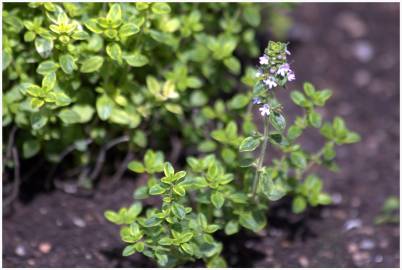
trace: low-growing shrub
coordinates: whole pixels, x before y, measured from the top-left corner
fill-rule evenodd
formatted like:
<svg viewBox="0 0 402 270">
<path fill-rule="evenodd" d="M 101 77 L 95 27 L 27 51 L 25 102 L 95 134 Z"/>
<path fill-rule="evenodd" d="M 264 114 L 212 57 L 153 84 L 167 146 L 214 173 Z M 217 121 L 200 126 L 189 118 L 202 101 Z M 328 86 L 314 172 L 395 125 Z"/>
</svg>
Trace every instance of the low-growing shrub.
<svg viewBox="0 0 402 270">
<path fill-rule="evenodd" d="M 313 166 L 320 165 L 337 171 L 335 146 L 357 142 L 360 138 L 358 134 L 349 130 L 342 118 L 338 117 L 326 123 L 316 109 L 324 105 L 331 96 L 331 90 L 317 90 L 311 83 L 305 82 L 302 91 L 291 91 L 290 96 L 294 103 L 303 109 L 303 114 L 297 117 L 288 127 L 284 115 L 284 108 L 276 97 L 276 92 L 288 82 L 296 78 L 288 63 L 289 51 L 285 43 L 271 41 L 259 61 L 260 65 L 256 73 L 248 74 L 243 81 L 254 88 L 243 96 L 235 96 L 227 105 L 216 103 L 214 107 L 205 107 L 200 111 L 210 120 L 205 123 L 205 142 L 215 146 L 205 151 L 207 154 L 196 153 L 186 157 L 186 164 L 184 168 L 174 168 L 170 162 L 166 161 L 162 152 L 149 150 L 145 154 L 143 160 L 134 160 L 128 165 L 129 169 L 140 174 L 145 173 L 149 176 L 146 185 L 139 187 L 134 193 L 135 199 L 140 200 L 152 196 L 160 198 L 160 205 L 148 205 L 145 209 L 138 200 L 128 208 L 121 208 L 118 212 L 106 211 L 105 216 L 108 220 L 121 226 L 120 234 L 122 239 L 127 245 L 122 252 L 125 257 L 138 251 L 155 260 L 160 266 L 167 267 L 182 265 L 187 262 L 202 259 L 208 267 L 226 267 L 225 259 L 220 255 L 224 247 L 214 236 L 216 232 L 221 231 L 227 235 L 233 235 L 243 228 L 257 233 L 267 226 L 266 214 L 271 202 L 289 195 L 292 199 L 292 212 L 301 213 L 309 206 L 327 205 L 331 203 L 331 197 L 323 191 L 323 184 L 319 176 L 312 171 Z M 325 141 L 318 151 L 312 153 L 297 141 L 307 128 L 318 129 Z M 257 106 L 264 126 L 262 134 L 252 122 L 252 105 Z M 276 148 L 282 155 L 274 158 L 267 153 L 271 153 L 271 148 Z M 211 131 L 206 127 L 213 127 Z M 245 105 L 248 109 L 242 110 Z"/>
<path fill-rule="evenodd" d="M 289 9 L 285 4 L 217 3 L 45 3 L 5 3 L 3 13 L 3 115 L 4 153 L 6 169 L 16 167 L 15 160 L 39 157 L 55 164 L 49 172 L 50 179 L 59 165 L 65 171 L 80 172 L 80 183 L 90 187 L 99 176 L 100 170 L 108 165 L 104 162 L 107 151 L 113 147 L 120 147 L 116 159 L 126 152 L 141 156 L 149 146 L 168 152 L 172 141 L 179 140 L 183 146 L 194 145 L 200 152 L 210 152 L 217 148 L 216 142 L 205 137 L 205 125 L 212 119 L 219 119 L 220 123 L 227 123 L 246 106 L 250 98 L 249 94 L 236 94 L 241 87 L 238 78 L 243 74 L 243 84 L 250 85 L 252 70 L 238 59 L 250 59 L 260 53 L 256 40 L 256 28 L 262 21 L 261 10 L 265 9 L 272 33 L 283 36 L 291 22 L 289 18 L 276 11 Z M 31 170 L 22 170 L 29 175 Z"/>
</svg>

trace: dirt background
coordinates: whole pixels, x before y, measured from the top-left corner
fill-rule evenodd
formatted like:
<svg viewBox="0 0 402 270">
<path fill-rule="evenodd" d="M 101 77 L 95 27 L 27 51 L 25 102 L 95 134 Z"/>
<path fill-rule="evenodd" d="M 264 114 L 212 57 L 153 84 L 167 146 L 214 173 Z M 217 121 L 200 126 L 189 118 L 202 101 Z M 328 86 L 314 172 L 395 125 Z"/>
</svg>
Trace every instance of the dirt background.
<svg viewBox="0 0 402 270">
<path fill-rule="evenodd" d="M 338 162 L 342 169 L 339 174 L 322 173 L 325 183 L 325 188 L 333 197 L 336 202 L 333 206 L 312 210 L 302 215 L 289 214 L 289 201 L 282 201 L 269 212 L 269 227 L 258 236 L 244 232 L 233 238 L 221 237 L 225 244 L 224 254 L 231 267 L 399 267 L 399 225 L 374 225 L 373 220 L 380 210 L 385 199 L 391 195 L 399 195 L 399 4 L 360 4 L 299 4 L 292 13 L 295 23 L 290 32 L 293 65 L 298 80 L 289 88 L 301 89 L 302 81 L 309 80 L 320 88 L 331 88 L 334 94 L 325 110 L 320 111 L 327 120 L 336 114 L 344 117 L 349 127 L 362 135 L 361 143 L 338 148 Z M 70 195 L 59 191 L 36 195 L 32 200 L 19 200 L 3 218 L 3 267 L 149 267 L 155 265 L 140 255 L 124 258 L 120 256 L 123 245 L 119 240 L 118 229 L 104 220 L 103 213 L 106 209 L 115 209 L 132 201 L 132 192 L 138 183 L 127 177 L 116 190 L 98 190 L 91 196 Z M 282 93 L 282 100 L 292 120 L 298 111 L 290 102 L 287 93 Z M 313 133 L 305 143 L 312 148 L 319 147 Z M 261 32 L 260 38 L 265 42 L 268 37 Z"/>
</svg>

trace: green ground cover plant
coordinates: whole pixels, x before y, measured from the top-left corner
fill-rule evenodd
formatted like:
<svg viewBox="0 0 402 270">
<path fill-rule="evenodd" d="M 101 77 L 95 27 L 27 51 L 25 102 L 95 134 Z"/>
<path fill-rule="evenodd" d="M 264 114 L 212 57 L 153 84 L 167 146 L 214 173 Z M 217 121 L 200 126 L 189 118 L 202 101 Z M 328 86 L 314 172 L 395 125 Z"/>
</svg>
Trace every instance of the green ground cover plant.
<svg viewBox="0 0 402 270">
<path fill-rule="evenodd" d="M 280 12 L 288 10 L 288 4 L 217 3 L 36 3 L 5 3 L 3 13 L 3 102 L 4 162 L 6 171 L 19 170 L 24 179 L 42 167 L 23 169 L 20 160 L 33 160 L 51 165 L 43 181 L 51 181 L 57 172 L 61 178 L 77 178 L 79 186 L 90 187 L 94 185 L 103 171 L 118 170 L 117 177 L 123 173 L 133 155 L 143 156 L 148 147 L 158 148 L 166 153 L 172 148 L 166 141 L 179 141 L 182 147 L 195 144 L 198 151 L 205 152 L 213 151 L 217 146 L 215 140 L 205 139 L 203 126 L 212 118 L 219 118 L 222 123 L 228 123 L 238 111 L 246 107 L 251 95 L 240 93 L 239 78 L 243 76 L 245 85 L 249 84 L 251 71 L 240 59 L 250 59 L 261 53 L 256 38 L 256 30 L 263 20 L 262 11 L 266 14 L 273 33 L 277 36 L 283 36 L 292 21 Z M 108 153 L 113 153 L 115 158 L 123 161 L 120 170 L 105 162 Z M 221 113 L 228 110 L 233 112 Z"/>
<path fill-rule="evenodd" d="M 213 235 L 218 231 L 222 231 L 227 235 L 233 235 L 243 228 L 257 233 L 267 226 L 266 214 L 270 203 L 289 195 L 292 199 L 292 212 L 301 213 L 309 206 L 327 205 L 331 203 L 331 196 L 323 191 L 323 183 L 319 176 L 311 170 L 314 165 L 321 165 L 333 171 L 338 169 L 334 159 L 336 155 L 335 146 L 360 141 L 360 136 L 346 127 L 344 120 L 340 117 L 335 117 L 331 122 L 325 122 L 317 111 L 317 107 L 323 107 L 333 92 L 327 89 L 317 90 L 311 83 L 305 82 L 302 91 L 291 91 L 290 96 L 294 103 L 303 109 L 303 114 L 287 127 L 284 109 L 275 94 L 296 77 L 287 60 L 290 54 L 286 43 L 270 41 L 259 61 L 260 65 L 255 73 L 247 78 L 250 86 L 248 110 L 242 110 L 227 122 L 221 121 L 218 117 L 228 117 L 228 112 L 215 113 L 212 108 L 203 111 L 211 115 L 208 125 L 214 123 L 215 129 L 205 135 L 218 145 L 206 154 L 190 155 L 186 157 L 186 166 L 181 170 L 175 169 L 160 151 L 147 150 L 142 161 L 136 160 L 129 163 L 129 169 L 140 174 L 146 173 L 148 177 L 147 184 L 137 189 L 134 193 L 135 203 L 128 208 L 122 208 L 117 212 L 109 210 L 105 212 L 105 217 L 110 221 L 121 226 L 120 234 L 122 239 L 127 245 L 123 252 L 123 256 L 129 256 L 136 252 L 140 252 L 156 261 L 162 267 L 172 267 L 182 265 L 189 261 L 200 259 L 204 261 L 207 267 L 226 267 L 225 259 L 220 255 L 224 247 Z M 317 152 L 310 152 L 297 142 L 307 128 L 317 129 L 326 141 Z M 257 106 L 264 124 L 262 134 L 252 122 L 252 106 Z M 150 196 L 158 197 L 161 205 L 149 205 L 144 209 L 140 201 Z M 270 147 L 282 152 L 279 158 L 266 157 Z"/>
</svg>

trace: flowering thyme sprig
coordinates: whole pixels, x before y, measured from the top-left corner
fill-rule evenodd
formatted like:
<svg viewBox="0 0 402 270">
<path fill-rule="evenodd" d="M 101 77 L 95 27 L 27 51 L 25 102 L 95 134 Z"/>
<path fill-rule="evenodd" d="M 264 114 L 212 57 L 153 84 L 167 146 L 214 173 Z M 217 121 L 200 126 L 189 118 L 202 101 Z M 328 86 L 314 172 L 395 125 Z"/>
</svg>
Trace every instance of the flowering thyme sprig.
<svg viewBox="0 0 402 270">
<path fill-rule="evenodd" d="M 261 105 L 260 110 L 262 116 L 269 116 L 270 112 L 269 95 L 268 91 L 261 91 L 261 89 L 270 90 L 278 86 L 284 86 L 288 81 L 292 81 L 296 79 L 294 71 L 290 67 L 289 63 L 287 61 L 287 55 L 291 54 L 287 47 L 287 43 L 276 42 L 270 41 L 262 56 L 258 59 L 260 64 L 256 73 L 260 90 L 254 93 L 253 104 L 256 105 Z"/>
</svg>

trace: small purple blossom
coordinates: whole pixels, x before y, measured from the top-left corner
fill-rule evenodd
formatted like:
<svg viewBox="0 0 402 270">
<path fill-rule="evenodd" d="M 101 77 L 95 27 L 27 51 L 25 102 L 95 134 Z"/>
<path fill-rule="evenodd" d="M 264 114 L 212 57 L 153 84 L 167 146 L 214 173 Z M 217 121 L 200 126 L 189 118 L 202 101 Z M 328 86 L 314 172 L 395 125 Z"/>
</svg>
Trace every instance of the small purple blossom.
<svg viewBox="0 0 402 270">
<path fill-rule="evenodd" d="M 294 72 L 291 70 L 290 70 L 287 75 L 287 79 L 288 81 L 292 81 L 296 79 Z"/>
<path fill-rule="evenodd" d="M 270 71 L 271 74 L 273 74 L 277 71 L 276 70 L 275 68 L 271 68 Z"/>
<path fill-rule="evenodd" d="M 252 99 L 252 102 L 254 105 L 259 104 L 261 103 L 261 99 L 257 97 L 256 97 Z"/>
<path fill-rule="evenodd" d="M 263 56 L 259 58 L 259 63 L 262 65 L 267 65 L 269 62 L 269 58 L 268 56 L 264 54 Z"/>
<path fill-rule="evenodd" d="M 288 63 L 286 63 L 282 65 L 278 68 L 277 74 L 283 76 L 281 77 L 285 77 L 287 73 L 288 74 L 290 71 L 291 73 L 290 67 Z"/>
<path fill-rule="evenodd" d="M 272 88 L 277 86 L 277 84 L 274 78 L 273 77 L 269 77 L 269 78 L 264 80 L 263 82 L 267 85 L 269 89 L 273 89 Z"/>
<path fill-rule="evenodd" d="M 291 55 L 290 51 L 289 51 L 286 47 L 285 52 L 287 55 Z"/>
<path fill-rule="evenodd" d="M 268 104 L 264 104 L 263 106 L 259 108 L 259 110 L 262 116 L 269 116 L 270 114 L 270 106 Z"/>
</svg>

